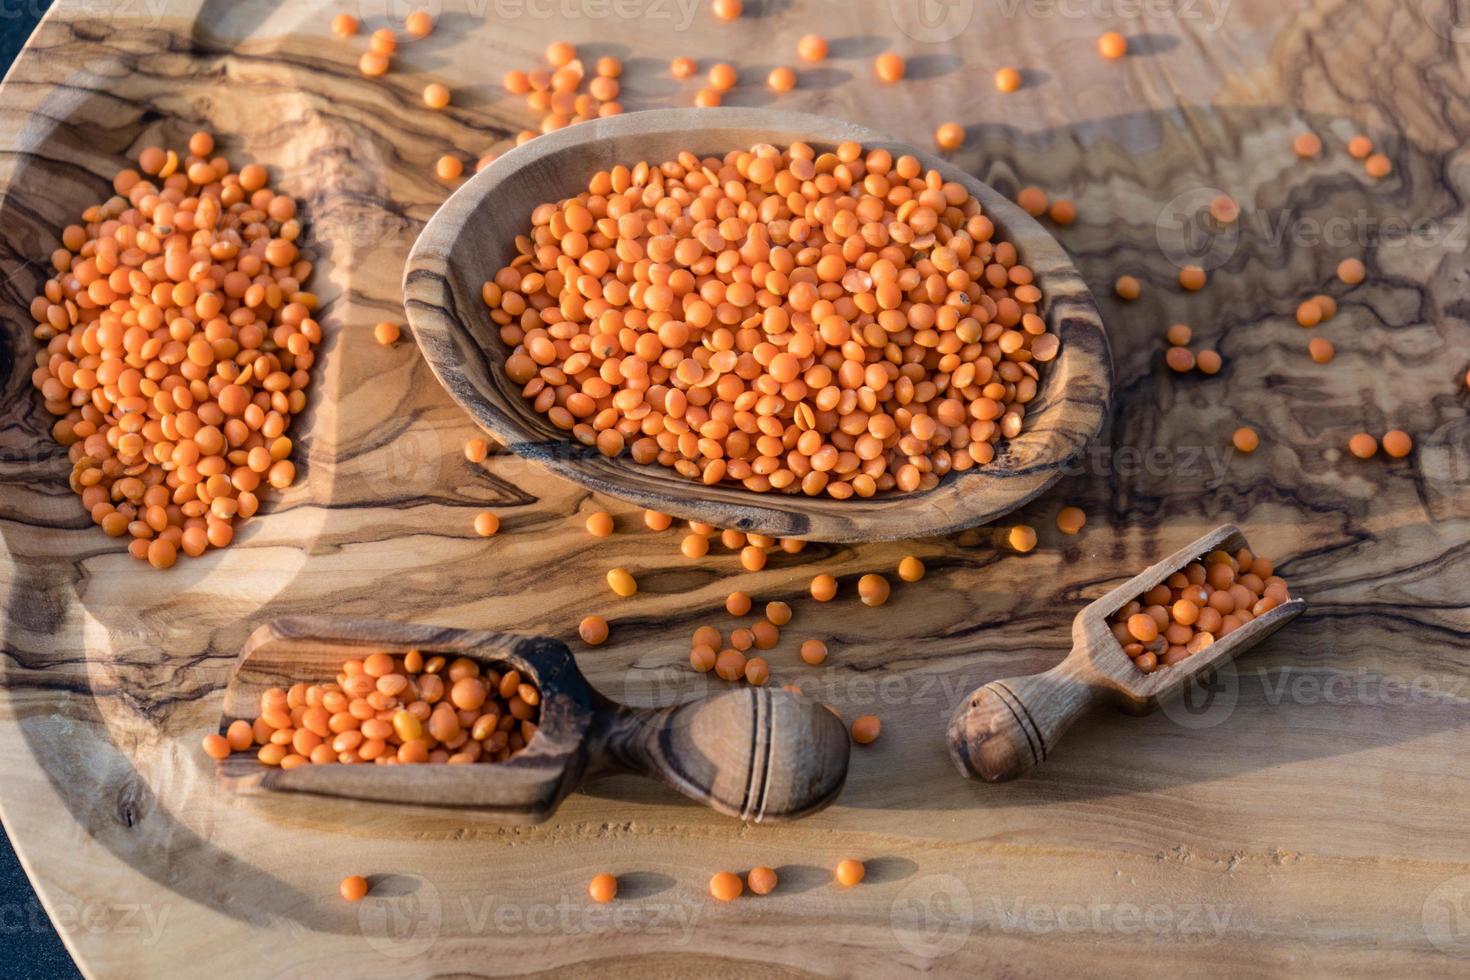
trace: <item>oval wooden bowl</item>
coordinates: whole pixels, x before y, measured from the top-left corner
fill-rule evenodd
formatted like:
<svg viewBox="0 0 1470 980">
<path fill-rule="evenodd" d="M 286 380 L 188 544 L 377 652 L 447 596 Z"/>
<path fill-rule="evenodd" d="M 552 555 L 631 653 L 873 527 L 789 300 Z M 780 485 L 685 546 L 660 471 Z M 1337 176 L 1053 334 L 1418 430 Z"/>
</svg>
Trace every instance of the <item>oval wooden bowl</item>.
<svg viewBox="0 0 1470 980">
<path fill-rule="evenodd" d="M 407 320 L 430 367 L 452 397 L 483 427 L 511 450 L 593 490 L 684 518 L 769 535 L 838 542 L 894 539 L 942 534 L 990 521 L 1026 503 L 1052 484 L 1099 430 L 1109 405 L 1112 383 L 1110 352 L 1099 313 L 1085 284 L 1062 248 L 1036 221 L 989 186 L 948 163 L 852 123 L 807 114 L 751 109 L 657 109 L 583 123 L 536 139 L 509 152 L 463 185 L 429 221 L 408 257 L 404 287 Z M 923 164 L 968 187 L 1004 237 L 1014 243 L 1044 293 L 1042 314 L 1061 342 L 1060 355 L 1047 366 L 1019 437 L 1001 443 L 992 464 L 947 476 L 930 491 L 840 500 L 699 484 L 657 464 L 637 464 L 627 455 L 611 459 L 577 442 L 531 408 L 500 368 L 508 352 L 481 298 L 481 288 L 514 254 L 514 237 L 525 232 L 534 207 L 580 193 L 593 173 L 619 163 L 662 162 L 685 150 L 708 156 L 764 142 L 779 146 L 802 140 L 821 151 L 847 140 L 916 156 Z"/>
</svg>

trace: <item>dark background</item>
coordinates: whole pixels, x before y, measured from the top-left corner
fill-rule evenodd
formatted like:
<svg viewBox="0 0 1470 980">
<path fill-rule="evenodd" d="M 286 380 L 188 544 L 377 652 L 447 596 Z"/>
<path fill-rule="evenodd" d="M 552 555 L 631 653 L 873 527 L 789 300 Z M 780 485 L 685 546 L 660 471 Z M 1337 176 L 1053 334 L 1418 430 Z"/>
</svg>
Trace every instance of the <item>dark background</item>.
<svg viewBox="0 0 1470 980">
<path fill-rule="evenodd" d="M 0 899 L 0 977 L 19 978 L 80 977 L 32 889 L 6 836 L 0 835 Z M 0 5 L 0 70 L 7 71 L 52 0 L 24 0 Z"/>
</svg>

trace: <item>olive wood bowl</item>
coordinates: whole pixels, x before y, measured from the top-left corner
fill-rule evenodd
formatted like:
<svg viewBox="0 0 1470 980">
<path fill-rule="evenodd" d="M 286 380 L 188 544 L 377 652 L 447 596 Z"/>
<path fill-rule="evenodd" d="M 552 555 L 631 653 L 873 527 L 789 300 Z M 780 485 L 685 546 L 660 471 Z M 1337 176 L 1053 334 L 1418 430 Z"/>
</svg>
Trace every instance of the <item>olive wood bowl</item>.
<svg viewBox="0 0 1470 980">
<path fill-rule="evenodd" d="M 501 157 L 458 189 L 428 222 L 409 255 L 403 288 L 408 322 L 431 369 L 455 401 L 504 446 L 587 488 L 685 519 L 767 535 L 836 542 L 897 539 L 948 533 L 996 519 L 1028 502 L 1054 483 L 1100 429 L 1113 388 L 1109 346 L 1095 301 L 1064 250 L 1036 221 L 996 191 L 952 164 L 846 121 L 783 111 L 723 108 L 654 110 L 589 121 L 535 139 Z M 514 238 L 527 232 L 534 207 L 580 193 L 593 173 L 620 164 L 661 163 L 688 149 L 704 157 L 767 142 L 780 148 L 803 140 L 820 152 L 848 140 L 914 157 L 970 190 L 1003 237 L 1015 244 L 1043 292 L 1042 316 L 1061 342 L 1059 355 L 1046 366 L 1020 436 L 1000 443 L 992 463 L 946 476 L 931 490 L 843 500 L 777 492 L 758 493 L 735 485 L 705 486 L 658 464 L 636 464 L 627 453 L 613 459 L 583 445 L 534 410 L 501 368 L 508 352 L 482 299 L 482 285 L 515 256 Z"/>
</svg>

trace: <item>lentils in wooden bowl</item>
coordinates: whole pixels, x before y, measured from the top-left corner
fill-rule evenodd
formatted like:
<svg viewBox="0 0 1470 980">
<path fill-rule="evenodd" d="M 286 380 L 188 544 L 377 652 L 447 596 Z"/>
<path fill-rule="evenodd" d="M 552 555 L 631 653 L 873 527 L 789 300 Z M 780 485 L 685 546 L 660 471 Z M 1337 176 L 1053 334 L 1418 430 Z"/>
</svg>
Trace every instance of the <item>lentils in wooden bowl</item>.
<svg viewBox="0 0 1470 980">
<path fill-rule="evenodd" d="M 589 122 L 508 154 L 460 190 L 431 222 L 411 255 L 406 283 L 409 320 L 437 376 L 480 423 L 511 447 L 586 485 L 676 515 L 782 536 L 858 540 L 942 533 L 996 517 L 1045 489 L 1099 428 L 1111 385 L 1107 346 L 1091 298 L 1057 244 L 1014 205 L 961 171 L 845 123 L 781 112 L 669 110 Z"/>
</svg>

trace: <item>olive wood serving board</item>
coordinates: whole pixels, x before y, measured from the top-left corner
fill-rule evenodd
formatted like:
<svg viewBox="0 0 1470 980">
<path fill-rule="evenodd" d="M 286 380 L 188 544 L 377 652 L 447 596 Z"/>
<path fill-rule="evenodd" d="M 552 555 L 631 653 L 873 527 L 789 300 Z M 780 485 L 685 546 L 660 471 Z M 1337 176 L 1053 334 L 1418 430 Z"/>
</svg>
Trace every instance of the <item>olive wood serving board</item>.
<svg viewBox="0 0 1470 980">
<path fill-rule="evenodd" d="M 1462 247 L 1469 49 L 1445 36 L 1448 2 L 1234 0 L 1145 6 L 1147 18 L 1085 4 L 933 3 L 927 27 L 913 4 L 875 0 L 756 2 L 732 25 L 681 3 L 632 5 L 643 16 L 533 18 L 528 4 L 443 0 L 435 34 L 402 45 L 388 76 L 365 80 L 355 67 L 367 39 L 335 40 L 328 23 L 342 9 L 384 26 L 388 2 L 286 3 L 249 0 L 57 1 L 0 88 L 0 817 L 45 907 L 86 976 L 534 973 L 605 977 L 822 975 L 1443 976 L 1465 963 L 1470 773 L 1470 498 L 1465 485 L 1468 253 Z M 923 148 L 944 120 L 966 124 L 967 144 L 948 159 L 1009 197 L 1029 183 L 1077 201 L 1077 223 L 1054 229 L 1103 312 L 1115 364 L 1113 411 L 1093 450 L 1012 519 L 1038 528 L 1035 551 L 1013 555 L 985 529 L 912 541 L 812 546 L 749 574 L 723 548 L 694 563 L 627 507 L 505 452 L 470 465 L 462 445 L 481 430 L 445 393 L 412 343 L 377 346 L 372 325 L 403 318 L 402 274 L 415 237 L 453 189 L 432 175 L 440 154 L 502 151 L 536 118 L 497 84 L 507 70 L 533 68 L 558 38 L 625 60 L 623 103 L 632 109 L 687 107 L 699 85 L 667 75 L 674 56 L 734 63 L 744 80 L 725 101 L 847 119 Z M 841 797 L 806 820 L 742 825 L 635 774 L 591 778 L 542 825 L 508 826 L 468 808 L 428 810 L 280 792 L 245 798 L 222 787 L 198 740 L 217 726 L 231 669 L 252 630 L 277 617 L 324 615 L 522 632 L 565 641 L 590 685 L 620 703 L 658 709 L 720 690 L 685 662 L 694 627 L 746 625 L 719 612 L 732 590 L 793 605 L 770 680 L 884 725 L 874 744 L 855 747 Z M 152 574 L 83 515 L 31 381 L 33 343 L 27 310 L 62 228 L 147 144 L 182 142 L 207 125 L 233 161 L 259 160 L 300 201 L 319 269 L 326 338 L 297 438 L 298 485 L 269 497 L 229 549 Z M 1030 778 L 987 786 L 957 777 L 943 737 L 949 717 L 984 682 L 1046 670 L 1067 655 L 1074 611 L 1225 522 L 1239 523 L 1311 608 L 1234 664 L 1235 682 L 1199 715 L 1092 713 Z M 1237 238 L 1221 237 L 1205 290 L 1179 290 L 1172 220 L 1224 191 L 1242 205 Z M 1216 377 L 1167 371 L 1161 334 L 1181 321 L 1226 364 Z M 706 893 L 713 872 L 775 867 L 776 893 L 715 906 Z M 1343 449 L 1353 431 L 1413 433 L 1410 458 L 1354 460 Z M 1370 183 L 1342 146 L 1363 131 L 1394 159 L 1393 176 Z M 1291 315 L 1315 291 L 1338 299 L 1337 318 L 1306 332 Z M 888 48 L 909 58 L 902 84 L 873 85 L 871 59 Z M 602 870 L 622 877 L 618 903 L 588 910 L 586 882 Z M 895 585 L 886 606 L 860 606 L 854 582 L 877 570 Z M 819 66 L 796 61 L 795 42 L 809 31 L 828 37 L 832 56 Z M 868 862 L 861 886 L 835 890 L 830 868 L 847 856 Z M 759 82 L 779 62 L 798 68 L 799 88 L 779 98 Z M 1130 57 L 1104 62 L 1093 44 L 1109 28 L 1128 35 Z M 1025 87 L 1002 96 L 988 82 L 1002 60 L 1025 70 Z M 577 640 L 576 623 L 594 612 L 612 624 L 602 647 Z M 640 593 L 620 600 L 602 578 L 615 565 L 635 573 Z M 342 903 L 337 882 L 359 872 L 374 884 L 364 903 Z M 1062 504 L 1082 506 L 1089 523 L 1075 538 L 1054 529 Z M 838 576 L 839 599 L 819 605 L 806 592 L 815 573 Z M 1296 159 L 1291 138 L 1309 128 L 1324 138 L 1319 160 Z M 1262 435 L 1253 455 L 1230 454 L 1229 433 L 1246 423 Z M 906 553 L 923 558 L 929 573 L 911 585 L 890 574 Z M 1367 263 L 1368 280 L 1349 288 L 1332 273 L 1350 255 Z M 428 112 L 420 93 L 433 80 L 453 88 L 451 107 Z M 1144 283 L 1137 302 L 1117 301 L 1110 284 L 1126 272 Z M 582 522 L 605 507 L 618 533 L 594 541 Z M 497 537 L 476 537 L 472 517 L 487 508 L 503 518 Z M 814 669 L 795 652 L 813 636 L 832 652 Z M 1306 356 L 1314 334 L 1337 345 L 1331 365 Z"/>
</svg>

